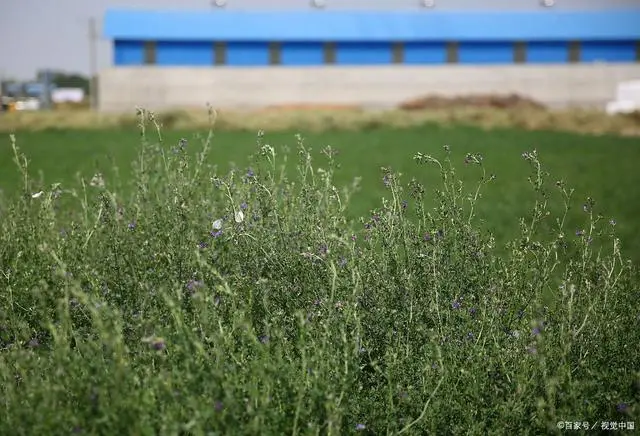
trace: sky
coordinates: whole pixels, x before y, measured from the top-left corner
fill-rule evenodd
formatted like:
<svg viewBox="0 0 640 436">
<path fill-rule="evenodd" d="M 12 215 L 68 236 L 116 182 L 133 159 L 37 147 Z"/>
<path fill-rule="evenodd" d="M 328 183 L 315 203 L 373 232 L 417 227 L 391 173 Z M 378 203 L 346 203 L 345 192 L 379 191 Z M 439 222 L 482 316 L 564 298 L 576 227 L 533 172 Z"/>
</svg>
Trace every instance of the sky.
<svg viewBox="0 0 640 436">
<path fill-rule="evenodd" d="M 0 0 L 0 79 L 14 79 L 23 80 L 34 79 L 37 69 L 48 68 L 87 75 L 91 71 L 90 54 L 89 22 L 91 18 L 96 19 L 99 37 L 95 44 L 98 70 L 110 67 L 112 56 L 110 42 L 101 37 L 104 10 L 111 8 L 145 8 L 154 9 L 175 8 L 211 10 L 212 0 Z M 436 0 L 437 9 L 462 10 L 480 7 L 494 9 L 539 9 L 539 0 Z M 404 9 L 416 10 L 420 0 L 325 0 L 326 5 L 333 9 L 357 8 Z M 596 9 L 616 7 L 640 7 L 640 0 L 556 0 L 556 9 Z M 309 0 L 227 0 L 228 9 L 285 8 L 308 8 Z"/>
<path fill-rule="evenodd" d="M 36 70 L 43 68 L 52 68 L 58 70 L 88 74 L 91 69 L 90 64 L 89 21 L 92 17 L 96 19 L 99 37 L 96 43 L 98 69 L 107 68 L 111 63 L 111 50 L 110 43 L 101 37 L 103 13 L 109 8 L 127 8 L 131 7 L 162 8 L 182 7 L 187 8 L 210 8 L 210 2 L 206 0 L 0 0 L 0 77 L 23 80 L 35 78 Z"/>
</svg>

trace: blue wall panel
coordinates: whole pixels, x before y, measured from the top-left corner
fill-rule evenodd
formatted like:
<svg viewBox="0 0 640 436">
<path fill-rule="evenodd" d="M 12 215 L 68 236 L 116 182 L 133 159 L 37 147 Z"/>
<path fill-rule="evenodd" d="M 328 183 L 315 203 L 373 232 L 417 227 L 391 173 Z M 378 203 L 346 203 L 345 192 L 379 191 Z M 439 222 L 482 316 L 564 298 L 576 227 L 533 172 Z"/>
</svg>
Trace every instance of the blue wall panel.
<svg viewBox="0 0 640 436">
<path fill-rule="evenodd" d="M 391 64 L 393 59 L 392 52 L 392 44 L 381 42 L 338 42 L 336 45 L 336 64 L 349 65 L 370 65 Z"/>
<path fill-rule="evenodd" d="M 144 65 L 144 42 L 140 41 L 115 41 L 114 46 L 114 64 L 117 66 L 121 66 Z"/>
<path fill-rule="evenodd" d="M 514 46 L 512 42 L 460 42 L 458 48 L 458 62 L 462 64 L 495 64 L 512 63 L 514 58 Z"/>
<path fill-rule="evenodd" d="M 286 42 L 281 44 L 281 65 L 322 65 L 324 62 L 324 43 L 320 42 Z"/>
<path fill-rule="evenodd" d="M 526 52 L 526 63 L 565 63 L 569 62 L 569 46 L 568 42 L 560 41 L 550 41 L 546 42 L 531 42 L 527 43 Z"/>
<path fill-rule="evenodd" d="M 632 40 L 640 38 L 640 8 L 601 11 L 566 11 L 541 9 L 535 12 L 495 11 L 421 11 L 410 12 L 390 11 L 256 11 L 150 10 L 108 10 L 105 15 L 104 33 L 109 39 L 153 40 L 286 41 L 325 41 L 329 40 L 357 42 L 362 41 L 480 41 L 589 40 Z"/>
<path fill-rule="evenodd" d="M 114 62 L 116 66 L 143 65 L 145 58 L 144 41 L 157 41 L 155 56 L 157 65 L 209 66 L 214 64 L 213 40 L 227 43 L 226 64 L 233 66 L 269 66 L 269 42 L 279 42 L 281 65 L 322 65 L 324 61 L 324 42 L 336 42 L 336 64 L 369 65 L 391 64 L 393 60 L 392 42 L 404 43 L 404 64 L 442 64 L 448 59 L 445 41 L 458 42 L 458 62 L 465 64 L 509 64 L 514 62 L 514 41 L 526 42 L 526 63 L 565 63 L 569 61 L 569 41 L 581 42 L 580 62 L 636 62 L 636 41 L 640 39 L 640 8 L 601 11 L 576 11 L 546 10 L 523 12 L 478 11 L 474 12 L 431 11 L 427 12 L 361 11 L 179 11 L 109 10 L 105 15 L 104 34 L 114 41 Z"/>
<path fill-rule="evenodd" d="M 214 64 L 213 42 L 201 42 L 195 41 L 191 42 L 161 41 L 156 42 L 156 64 L 163 66 L 210 66 Z"/>
<path fill-rule="evenodd" d="M 226 45 L 226 65 L 233 66 L 264 66 L 269 65 L 269 44 L 266 42 L 228 42 Z"/>
<path fill-rule="evenodd" d="M 634 41 L 621 41 L 617 42 L 601 41 L 581 41 L 581 62 L 592 62 L 596 61 L 615 62 L 634 62 L 636 59 L 636 45 Z"/>
<path fill-rule="evenodd" d="M 447 44 L 444 42 L 410 42 L 404 44 L 404 63 L 409 64 L 439 64 L 446 63 L 447 59 Z"/>
</svg>

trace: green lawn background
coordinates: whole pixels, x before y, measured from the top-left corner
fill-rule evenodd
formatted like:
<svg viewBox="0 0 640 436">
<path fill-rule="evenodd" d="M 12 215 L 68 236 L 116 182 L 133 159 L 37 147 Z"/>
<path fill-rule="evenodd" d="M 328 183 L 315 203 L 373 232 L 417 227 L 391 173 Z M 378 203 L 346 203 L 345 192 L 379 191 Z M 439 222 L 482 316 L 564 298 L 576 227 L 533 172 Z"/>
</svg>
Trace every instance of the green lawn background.
<svg viewBox="0 0 640 436">
<path fill-rule="evenodd" d="M 576 229 L 585 221 L 581 206 L 588 195 L 596 201 L 596 211 L 617 221 L 617 231 L 623 243 L 623 253 L 636 262 L 640 261 L 640 173 L 637 169 L 640 158 L 640 141 L 636 138 L 624 138 L 613 136 L 591 136 L 554 132 L 530 132 L 503 129 L 489 131 L 474 127 L 426 125 L 401 130 L 380 128 L 363 131 L 331 131 L 320 133 L 301 133 L 306 146 L 313 148 L 317 166 L 326 166 L 319 150 L 328 145 L 339 151 L 337 160 L 340 165 L 336 179 L 339 186 L 350 184 L 354 177 L 361 176 L 361 190 L 355 198 L 349 213 L 353 218 L 367 214 L 371 208 L 379 206 L 381 196 L 386 195 L 380 168 L 385 166 L 402 173 L 404 183 L 414 177 L 426 185 L 428 195 L 440 186 L 439 176 L 434 166 L 417 166 L 412 157 L 418 152 L 444 157 L 443 146 L 450 145 L 454 163 L 461 178 L 470 182 L 478 179 L 480 172 L 477 167 L 464 165 L 465 153 L 481 153 L 488 173 L 496 174 L 496 179 L 486 190 L 476 211 L 500 244 L 518 234 L 518 217 L 527 215 L 535 198 L 527 180 L 530 170 L 528 163 L 521 156 L 523 152 L 537 149 L 542 163 L 550 173 L 550 187 L 556 179 L 562 179 L 575 190 L 571 223 Z M 37 178 L 42 171 L 46 183 L 60 182 L 68 186 L 75 183 L 75 176 L 79 171 L 87 181 L 99 169 L 108 181 L 112 177 L 110 157 L 117 163 L 124 178 L 128 177 L 140 143 L 140 132 L 128 130 L 93 131 L 85 130 L 55 130 L 38 132 L 16 132 L 17 144 L 30 160 L 30 173 Z M 214 132 L 211 161 L 224 171 L 233 163 L 240 167 L 249 166 L 248 156 L 256 150 L 256 132 Z M 13 160 L 9 135 L 3 134 L 0 138 L 0 188 L 6 196 L 11 196 L 20 186 L 19 174 Z M 294 174 L 293 162 L 297 143 L 296 132 L 270 133 L 265 125 L 266 134 L 263 140 L 282 153 L 284 145 L 290 147 L 290 175 Z M 189 150 L 197 152 L 208 131 L 163 131 L 163 140 L 168 150 L 182 137 L 189 140 Z M 158 142 L 158 136 L 148 131 L 148 140 Z M 475 186 L 467 184 L 467 191 Z"/>
</svg>

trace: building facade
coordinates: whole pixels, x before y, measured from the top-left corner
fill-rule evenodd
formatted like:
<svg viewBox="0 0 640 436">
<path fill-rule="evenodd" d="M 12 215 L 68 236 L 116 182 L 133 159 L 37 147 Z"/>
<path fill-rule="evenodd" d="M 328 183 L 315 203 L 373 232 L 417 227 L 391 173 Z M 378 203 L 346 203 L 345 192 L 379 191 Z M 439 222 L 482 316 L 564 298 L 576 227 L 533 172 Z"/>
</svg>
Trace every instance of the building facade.
<svg viewBox="0 0 640 436">
<path fill-rule="evenodd" d="M 499 9 L 500 1 L 488 2 L 483 10 L 473 11 L 461 8 L 462 0 L 440 1 L 433 7 L 420 6 L 421 2 L 394 1 L 396 9 L 384 10 L 391 3 L 383 0 L 371 1 L 367 10 L 359 0 L 346 0 L 322 7 L 254 9 L 245 7 L 250 0 L 227 0 L 225 6 L 208 10 L 174 11 L 115 10 L 106 12 L 104 28 L 105 36 L 113 40 L 113 67 L 100 75 L 100 107 L 105 110 L 117 110 L 143 106 L 155 109 L 212 104 L 219 107 L 303 103 L 391 106 L 402 100 L 426 94 L 457 95 L 464 93 L 521 93 L 553 105 L 576 104 L 602 104 L 613 96 L 617 81 L 640 78 L 640 8 L 620 9 L 629 1 L 607 2 L 586 0 L 558 2 L 552 7 L 542 7 L 535 1 L 510 1 L 511 8 Z"/>
</svg>

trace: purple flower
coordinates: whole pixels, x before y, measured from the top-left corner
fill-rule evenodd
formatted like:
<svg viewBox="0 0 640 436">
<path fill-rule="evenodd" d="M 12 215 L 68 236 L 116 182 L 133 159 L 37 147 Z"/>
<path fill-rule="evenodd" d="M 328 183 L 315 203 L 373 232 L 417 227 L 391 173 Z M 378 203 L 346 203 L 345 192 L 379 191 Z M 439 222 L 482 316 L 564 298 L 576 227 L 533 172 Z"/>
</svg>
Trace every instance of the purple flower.
<svg viewBox="0 0 640 436">
<path fill-rule="evenodd" d="M 477 309 L 474 307 L 473 307 L 469 309 L 469 313 L 471 316 L 475 316 L 477 312 Z"/>
<path fill-rule="evenodd" d="M 584 230 L 577 230 L 575 234 L 576 234 L 576 236 L 580 237 L 584 235 Z"/>
<path fill-rule="evenodd" d="M 254 171 L 250 168 L 249 168 L 246 174 L 246 177 L 251 178 L 253 178 L 255 174 Z"/>
<path fill-rule="evenodd" d="M 544 321 L 540 321 L 532 330 L 532 334 L 535 336 L 540 335 L 541 333 L 544 329 L 545 322 Z"/>
<path fill-rule="evenodd" d="M 204 249 L 208 247 L 208 244 L 206 242 L 202 241 L 200 242 L 199 242 L 198 246 L 200 249 Z"/>
<path fill-rule="evenodd" d="M 467 337 L 468 340 L 472 340 L 475 339 L 475 335 L 471 332 L 469 332 L 466 337 Z"/>
<path fill-rule="evenodd" d="M 31 348 L 35 348 L 39 347 L 40 344 L 37 338 L 33 338 L 28 342 L 28 346 Z"/>
<path fill-rule="evenodd" d="M 134 221 L 133 221 L 128 224 L 128 229 L 130 230 L 134 230 L 136 226 L 136 222 Z"/>
<path fill-rule="evenodd" d="M 240 205 L 240 207 L 242 210 L 246 210 L 248 207 L 247 203 L 246 202 L 242 202 Z"/>
<path fill-rule="evenodd" d="M 355 427 L 355 428 L 357 431 L 361 431 L 366 429 L 366 426 L 364 424 L 358 423 Z"/>
<path fill-rule="evenodd" d="M 217 238 L 222 235 L 223 231 L 220 229 L 221 230 L 211 231 L 210 230 L 210 235 L 215 238 Z"/>
<path fill-rule="evenodd" d="M 223 403 L 220 401 L 216 401 L 214 404 L 214 410 L 218 412 L 222 411 L 224 407 L 223 408 Z"/>
<path fill-rule="evenodd" d="M 461 307 L 461 303 L 457 300 L 455 300 L 452 304 L 452 308 L 455 309 L 459 309 Z"/>
<path fill-rule="evenodd" d="M 339 266 L 342 268 L 343 268 L 347 265 L 347 261 L 346 258 L 342 257 L 339 262 Z"/>
<path fill-rule="evenodd" d="M 155 339 L 151 344 L 153 349 L 159 351 L 161 351 L 165 349 L 166 347 L 165 341 L 162 339 Z"/>
<path fill-rule="evenodd" d="M 623 402 L 616 405 L 616 410 L 621 413 L 623 413 L 627 411 L 628 407 L 629 406 L 625 403 Z"/>
<path fill-rule="evenodd" d="M 326 244 L 322 244 L 319 248 L 319 253 L 321 256 L 325 256 L 328 252 L 328 248 Z"/>
<path fill-rule="evenodd" d="M 424 238 L 423 236 L 423 240 L 427 242 L 430 241 L 431 241 L 432 237 L 431 237 L 430 233 L 425 233 Z"/>
<path fill-rule="evenodd" d="M 269 336 L 267 335 L 262 335 L 259 337 L 259 341 L 263 344 L 267 344 L 269 341 Z"/>
<path fill-rule="evenodd" d="M 537 354 L 537 350 L 535 346 L 531 345 L 526 348 L 526 351 L 530 354 Z"/>
<path fill-rule="evenodd" d="M 195 291 L 195 289 L 202 286 L 204 284 L 200 281 L 195 280 L 191 279 L 186 285 L 187 290 L 191 291 Z"/>
</svg>

